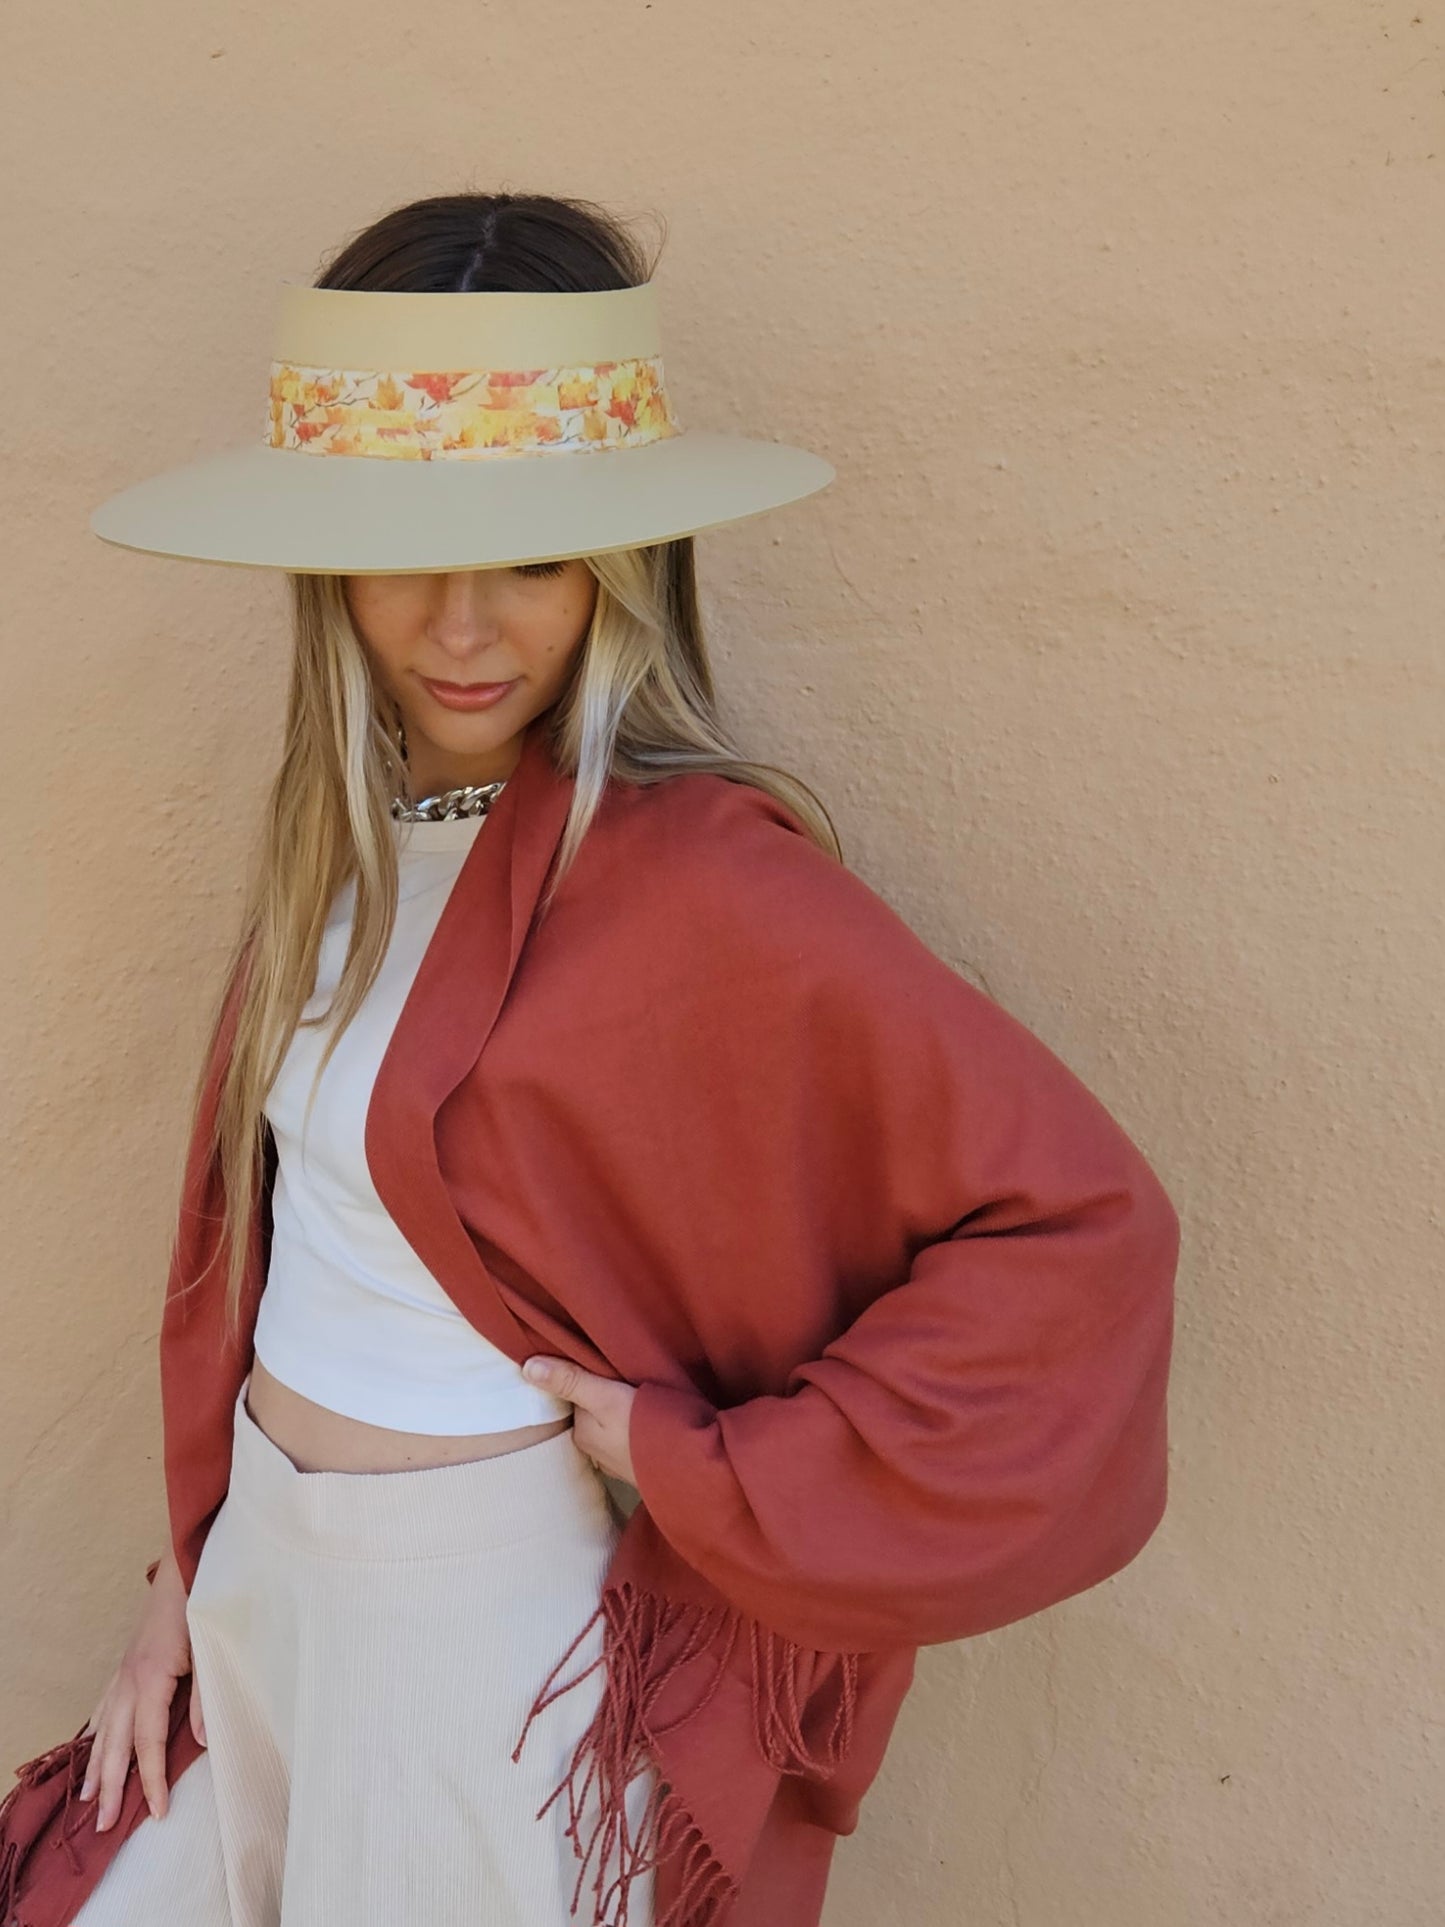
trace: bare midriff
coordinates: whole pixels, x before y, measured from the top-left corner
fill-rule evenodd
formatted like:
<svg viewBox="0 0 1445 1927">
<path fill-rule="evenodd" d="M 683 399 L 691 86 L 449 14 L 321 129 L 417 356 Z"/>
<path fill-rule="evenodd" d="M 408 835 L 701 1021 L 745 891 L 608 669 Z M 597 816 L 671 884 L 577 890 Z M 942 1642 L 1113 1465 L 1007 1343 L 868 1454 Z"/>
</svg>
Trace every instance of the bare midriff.
<svg viewBox="0 0 1445 1927">
<path fill-rule="evenodd" d="M 321 1406 L 274 1378 L 253 1354 L 245 1409 L 263 1433 L 302 1471 L 387 1472 L 459 1463 L 505 1454 L 538 1443 L 572 1426 L 571 1416 L 507 1430 L 465 1435 L 420 1434 L 376 1426 Z"/>
</svg>

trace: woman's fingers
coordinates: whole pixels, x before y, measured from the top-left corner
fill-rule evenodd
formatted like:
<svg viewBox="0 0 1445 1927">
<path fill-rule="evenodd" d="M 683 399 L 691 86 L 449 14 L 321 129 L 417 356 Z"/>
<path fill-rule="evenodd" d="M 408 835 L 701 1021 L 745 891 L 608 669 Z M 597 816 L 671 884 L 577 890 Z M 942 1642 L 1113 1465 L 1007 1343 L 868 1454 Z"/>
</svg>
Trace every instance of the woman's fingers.
<svg viewBox="0 0 1445 1927">
<path fill-rule="evenodd" d="M 157 1818 L 168 1811 L 168 1789 L 165 1769 L 170 1707 L 176 1685 L 176 1678 L 148 1667 L 140 1676 L 123 1669 L 110 1688 L 104 1705 L 92 1721 L 96 1733 L 81 1793 L 82 1801 L 97 1796 L 96 1831 L 106 1831 L 118 1818 L 133 1757 L 137 1766 L 149 1810 Z"/>
<path fill-rule="evenodd" d="M 87 1764 L 87 1769 L 82 1785 L 80 1797 L 83 1802 L 93 1797 L 99 1785 L 102 1744 L 100 1733 L 106 1721 L 110 1697 L 114 1693 L 117 1681 L 114 1675 L 106 1688 L 96 1709 L 82 1732 L 95 1735 Z"/>
<path fill-rule="evenodd" d="M 166 1745 L 169 1727 L 169 1712 L 176 1686 L 176 1677 L 152 1673 L 144 1680 L 136 1705 L 134 1734 L 136 1755 L 143 1789 L 152 1815 L 157 1818 L 163 1817 L 168 1807 L 168 1791 L 166 1779 Z"/>
<path fill-rule="evenodd" d="M 574 1444 L 600 1470 L 635 1486 L 636 1482 L 630 1451 L 630 1417 L 637 1386 L 589 1372 L 565 1358 L 536 1354 L 523 1362 L 523 1375 L 573 1405 Z"/>
<path fill-rule="evenodd" d="M 98 1795 L 96 1826 L 98 1831 L 106 1831 L 118 1816 L 132 1753 L 134 1703 L 123 1684 L 118 1684 L 99 1726 L 91 1758 L 91 1772 Z"/>
</svg>

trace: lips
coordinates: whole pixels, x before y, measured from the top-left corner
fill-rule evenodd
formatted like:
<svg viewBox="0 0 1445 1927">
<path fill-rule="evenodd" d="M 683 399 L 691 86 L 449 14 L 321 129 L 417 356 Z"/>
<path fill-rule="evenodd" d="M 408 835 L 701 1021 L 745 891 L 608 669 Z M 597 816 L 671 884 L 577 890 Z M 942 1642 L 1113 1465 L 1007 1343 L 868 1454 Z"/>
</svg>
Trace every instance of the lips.
<svg viewBox="0 0 1445 1927">
<path fill-rule="evenodd" d="M 458 683 L 438 679 L 422 678 L 433 686 L 447 693 L 474 693 L 505 688 L 510 686 L 510 682 L 492 682 Z"/>
<path fill-rule="evenodd" d="M 423 676 L 418 679 L 438 703 L 449 708 L 460 710 L 473 710 L 488 707 L 504 698 L 515 685 L 519 678 L 503 683 L 487 683 L 459 684 L 431 679 Z"/>
</svg>

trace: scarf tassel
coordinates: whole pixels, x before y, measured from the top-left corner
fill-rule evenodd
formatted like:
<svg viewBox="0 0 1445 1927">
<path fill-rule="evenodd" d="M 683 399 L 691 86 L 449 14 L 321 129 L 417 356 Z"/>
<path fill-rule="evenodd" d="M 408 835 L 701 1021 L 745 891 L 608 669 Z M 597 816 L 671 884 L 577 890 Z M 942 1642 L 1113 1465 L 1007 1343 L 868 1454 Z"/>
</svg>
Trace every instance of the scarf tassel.
<svg viewBox="0 0 1445 1927">
<path fill-rule="evenodd" d="M 58 1830 L 50 1846 L 65 1850 L 73 1872 L 80 1873 L 80 1860 L 70 1840 L 88 1818 L 77 1797 L 84 1780 L 95 1735 L 85 1729 L 15 1769 L 17 1781 L 0 1804 L 0 1922 L 5 1927 L 26 1927 L 16 1910 L 26 1887 L 28 1848 L 23 1848 L 12 1825 L 15 1806 L 24 1793 L 61 1773 L 65 1774 L 64 1803 Z"/>
<path fill-rule="evenodd" d="M 760 1756 L 779 1772 L 826 1780 L 836 1769 L 851 1743 L 857 1696 L 857 1654 L 820 1655 L 761 1626 L 730 1606 L 668 1601 L 624 1579 L 604 1586 L 599 1605 L 549 1674 L 531 1707 L 511 1759 L 519 1760 L 531 1723 L 542 1710 L 603 1666 L 604 1683 L 595 1714 L 575 1747 L 568 1770 L 536 1814 L 539 1820 L 565 1791 L 569 1816 L 566 1832 L 581 1863 L 568 1915 L 575 1916 L 587 1865 L 601 1838 L 602 1850 L 592 1884 L 592 1927 L 628 1927 L 631 1881 L 675 1855 L 680 1859 L 677 1896 L 652 1927 L 720 1927 L 739 1890 L 673 1789 L 659 1778 L 652 1790 L 634 1841 L 624 1800 L 628 1784 L 653 1761 L 658 1740 L 711 1703 L 736 1643 L 745 1630 L 749 1641 L 754 1732 Z M 820 1657 L 839 1664 L 841 1689 L 823 1744 L 811 1748 L 803 1731 L 804 1703 Z M 701 1695 L 683 1712 L 660 1724 L 651 1711 L 664 1687 L 686 1663 L 715 1648 L 716 1662 Z M 603 1652 L 574 1677 L 554 1687 L 558 1675 L 600 1620 L 603 1630 Z M 595 1779 L 600 1809 L 585 1848 L 580 1837 L 580 1816 Z M 602 1892 L 603 1871 L 615 1852 L 621 1870 Z M 614 1918 L 606 1911 L 615 1896 L 619 1907 Z"/>
</svg>

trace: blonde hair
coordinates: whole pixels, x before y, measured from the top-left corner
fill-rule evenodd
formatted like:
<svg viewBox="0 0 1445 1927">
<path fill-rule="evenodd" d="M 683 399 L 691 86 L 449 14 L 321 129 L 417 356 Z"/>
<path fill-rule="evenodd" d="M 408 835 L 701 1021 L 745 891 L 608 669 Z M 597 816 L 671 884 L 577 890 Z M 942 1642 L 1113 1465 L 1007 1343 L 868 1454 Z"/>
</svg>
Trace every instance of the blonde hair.
<svg viewBox="0 0 1445 1927">
<path fill-rule="evenodd" d="M 230 953 L 192 1108 L 192 1137 L 201 1123 L 201 1102 L 226 1007 L 237 997 L 232 1041 L 212 1120 L 210 1154 L 219 1156 L 224 1209 L 214 1258 L 225 1252 L 226 1323 L 237 1334 L 250 1227 L 263 1178 L 267 1128 L 263 1107 L 297 1024 L 335 1024 L 320 1063 L 323 1068 L 377 975 L 390 937 L 396 908 L 397 859 L 390 804 L 404 782 L 393 703 L 373 674 L 369 655 L 350 618 L 341 576 L 293 573 L 291 587 L 294 650 L 281 758 L 264 811 L 237 937 Z M 763 789 L 794 811 L 813 840 L 841 862 L 841 845 L 826 809 L 799 777 L 743 757 L 720 723 L 696 593 L 692 537 L 585 557 L 598 585 L 594 613 L 563 692 L 546 716 L 552 761 L 576 781 L 544 912 L 571 866 L 609 781 L 651 785 L 679 773 L 708 771 Z M 349 946 L 336 990 L 325 1013 L 302 1018 L 314 984 L 320 944 L 335 893 L 354 878 L 356 896 Z"/>
</svg>

